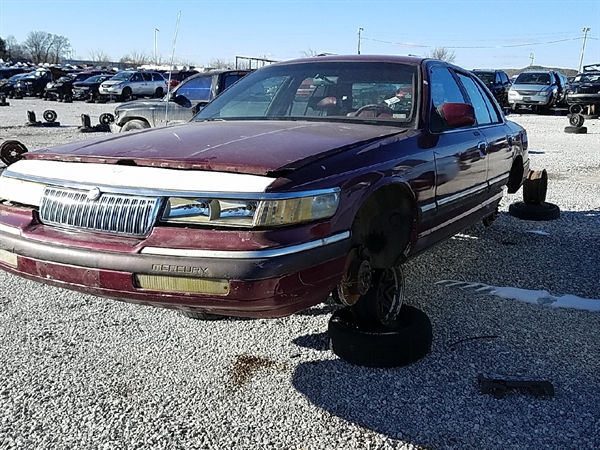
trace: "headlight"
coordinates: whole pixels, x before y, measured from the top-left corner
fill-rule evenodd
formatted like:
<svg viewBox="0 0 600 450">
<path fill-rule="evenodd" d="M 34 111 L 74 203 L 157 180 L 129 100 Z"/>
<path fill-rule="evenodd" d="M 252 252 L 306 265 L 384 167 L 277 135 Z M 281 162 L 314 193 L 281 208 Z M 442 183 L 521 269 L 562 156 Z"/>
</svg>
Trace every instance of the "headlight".
<svg viewBox="0 0 600 450">
<path fill-rule="evenodd" d="M 540 91 L 539 90 L 538 95 L 543 96 L 547 96 L 551 94 L 551 91 L 544 89 Z"/>
<path fill-rule="evenodd" d="M 240 227 L 247 227 L 282 226 L 319 220 L 331 217 L 335 214 L 339 203 L 339 194 L 336 190 L 291 198 L 277 199 L 244 200 L 230 199 L 214 199 L 183 198 L 173 197 L 169 198 L 161 220 L 168 223 Z"/>
<path fill-rule="evenodd" d="M 116 88 L 120 88 L 122 87 L 122 83 L 115 83 L 117 84 L 113 84 L 112 86 L 106 86 L 109 87 Z"/>
</svg>

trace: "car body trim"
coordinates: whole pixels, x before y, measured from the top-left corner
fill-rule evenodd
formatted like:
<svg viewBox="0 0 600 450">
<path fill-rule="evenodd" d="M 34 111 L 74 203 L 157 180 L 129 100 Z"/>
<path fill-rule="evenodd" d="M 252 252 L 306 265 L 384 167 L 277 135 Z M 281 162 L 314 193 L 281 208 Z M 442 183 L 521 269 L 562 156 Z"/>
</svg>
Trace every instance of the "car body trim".
<svg viewBox="0 0 600 450">
<path fill-rule="evenodd" d="M 468 216 L 476 211 L 485 207 L 492 203 L 501 199 L 503 195 L 503 192 L 501 192 L 483 202 L 477 206 L 461 214 L 450 219 L 439 225 L 429 229 L 419 234 L 417 238 L 421 238 L 439 230 Z"/>
<path fill-rule="evenodd" d="M 220 258 L 243 259 L 260 259 L 278 257 L 326 246 L 350 238 L 350 232 L 346 231 L 326 238 L 324 238 L 296 245 L 273 249 L 244 251 L 226 251 L 185 249 L 181 249 L 154 247 L 146 247 L 142 249 L 140 253 L 154 255 L 199 258 Z"/>
</svg>

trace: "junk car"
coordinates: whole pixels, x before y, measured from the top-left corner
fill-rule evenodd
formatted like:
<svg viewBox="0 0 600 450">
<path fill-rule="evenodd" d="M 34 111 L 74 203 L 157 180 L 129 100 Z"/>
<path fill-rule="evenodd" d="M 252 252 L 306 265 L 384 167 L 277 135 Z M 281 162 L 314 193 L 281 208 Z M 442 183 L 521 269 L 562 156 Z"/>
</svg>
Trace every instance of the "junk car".
<svg viewBox="0 0 600 450">
<path fill-rule="evenodd" d="M 202 109 L 190 124 L 143 130 L 30 151 L 5 169 L 0 178 L 0 269 L 31 280 L 117 300 L 176 309 L 195 318 L 228 316 L 283 317 L 333 298 L 349 308 L 358 324 L 374 323 L 395 330 L 412 320 L 404 307 L 404 263 L 479 220 L 491 225 L 504 192 L 517 192 L 529 169 L 528 144 L 526 129 L 506 119 L 488 89 L 472 72 L 439 60 L 410 57 L 353 55 L 309 58 L 273 64 L 250 73 Z"/>
</svg>

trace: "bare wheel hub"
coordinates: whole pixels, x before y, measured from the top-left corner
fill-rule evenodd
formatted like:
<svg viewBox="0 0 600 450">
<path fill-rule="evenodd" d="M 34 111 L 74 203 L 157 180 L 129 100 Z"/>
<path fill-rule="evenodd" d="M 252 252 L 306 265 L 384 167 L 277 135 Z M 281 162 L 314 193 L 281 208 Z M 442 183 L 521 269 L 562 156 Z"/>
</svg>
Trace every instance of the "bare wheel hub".
<svg viewBox="0 0 600 450">
<path fill-rule="evenodd" d="M 349 306 L 355 304 L 361 296 L 367 292 L 371 286 L 372 280 L 372 271 L 371 266 L 368 260 L 359 258 L 355 249 L 347 257 L 344 275 L 337 288 L 337 295 L 342 303 Z"/>
</svg>

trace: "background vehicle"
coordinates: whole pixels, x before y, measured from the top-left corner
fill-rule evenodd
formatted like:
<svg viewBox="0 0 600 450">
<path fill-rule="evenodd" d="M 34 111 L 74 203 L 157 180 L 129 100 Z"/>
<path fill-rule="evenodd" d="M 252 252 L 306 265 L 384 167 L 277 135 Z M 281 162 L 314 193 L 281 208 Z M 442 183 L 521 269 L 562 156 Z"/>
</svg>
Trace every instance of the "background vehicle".
<svg viewBox="0 0 600 450">
<path fill-rule="evenodd" d="M 116 107 L 114 112 L 115 120 L 111 125 L 111 130 L 115 132 L 154 127 L 170 124 L 177 124 L 188 122 L 198 111 L 200 107 L 206 104 L 238 80 L 249 73 L 249 70 L 212 70 L 196 74 L 187 78 L 180 84 L 169 95 L 157 100 L 139 100 L 122 104 Z"/>
<path fill-rule="evenodd" d="M 525 71 L 518 75 L 508 94 L 508 99 L 510 108 L 515 111 L 524 106 L 531 107 L 533 111 L 540 112 L 544 112 L 553 107 L 564 105 L 567 85 L 567 78 L 563 74 L 553 71 Z"/>
<path fill-rule="evenodd" d="M 508 98 L 508 93 L 512 84 L 509 79 L 508 75 L 502 70 L 492 70 L 476 69 L 472 71 L 479 79 L 481 79 L 486 86 L 492 93 L 498 102 L 502 107 L 509 107 Z"/>
<path fill-rule="evenodd" d="M 168 86 L 170 90 L 174 89 L 175 87 L 187 78 L 194 75 L 200 72 L 197 70 L 174 70 L 169 73 L 168 71 L 162 72 L 165 79 L 169 85 Z"/>
<path fill-rule="evenodd" d="M 101 83 L 110 79 L 115 75 L 113 74 L 102 74 L 98 75 L 94 75 L 82 81 L 75 81 L 73 84 L 73 100 L 83 100 L 94 101 L 98 98 L 99 94 L 98 90 Z"/>
<path fill-rule="evenodd" d="M 53 75 L 50 69 L 43 68 L 45 69 L 38 69 L 32 72 L 30 72 L 25 76 L 18 79 L 14 87 L 14 96 L 22 97 L 25 96 L 34 96 L 43 97 L 47 83 L 56 79 Z M 60 71 L 61 72 L 57 77 L 66 75 L 66 72 Z"/>
<path fill-rule="evenodd" d="M 153 71 L 141 71 L 127 70 L 118 73 L 109 80 L 102 83 L 99 88 L 99 95 L 102 100 L 117 99 L 124 101 L 128 101 L 138 97 L 153 97 L 157 98 L 161 97 L 166 93 L 167 89 L 166 81 L 161 73 Z"/>
<path fill-rule="evenodd" d="M 7 79 L 0 81 L 0 95 L 4 95 L 9 98 L 13 98 L 15 94 L 15 87 L 18 81 L 22 78 L 28 75 L 27 73 L 20 73 L 14 75 Z"/>
<path fill-rule="evenodd" d="M 568 88 L 566 94 L 566 101 L 569 106 L 570 113 L 577 113 L 586 112 L 592 115 L 600 113 L 600 63 L 596 64 L 583 66 L 583 71 L 575 76 Z M 588 111 L 583 110 L 588 109 Z"/>
</svg>

